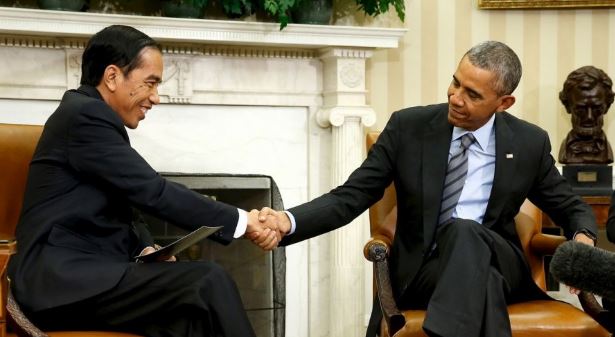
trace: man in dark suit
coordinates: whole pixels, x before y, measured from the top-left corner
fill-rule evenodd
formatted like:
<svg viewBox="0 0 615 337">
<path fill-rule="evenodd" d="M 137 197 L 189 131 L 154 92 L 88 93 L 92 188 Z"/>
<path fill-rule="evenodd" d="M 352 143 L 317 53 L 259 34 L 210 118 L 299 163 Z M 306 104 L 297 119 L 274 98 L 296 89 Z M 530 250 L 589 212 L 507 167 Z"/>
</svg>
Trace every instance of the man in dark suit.
<svg viewBox="0 0 615 337">
<path fill-rule="evenodd" d="M 157 88 L 162 78 L 163 63 L 160 46 L 152 39 L 136 29 L 125 26 L 110 26 L 95 34 L 88 43 L 83 55 L 81 87 L 66 92 L 58 108 L 48 119 L 31 163 L 21 218 L 17 228 L 17 253 L 10 261 L 9 274 L 16 299 L 30 318 L 44 329 L 81 330 L 123 330 L 152 337 L 254 336 L 234 282 L 220 267 L 211 262 L 137 263 L 133 258 L 141 253 L 155 251 L 149 232 L 131 225 L 131 206 L 137 207 L 188 230 L 211 224 L 223 226 L 212 238 L 225 245 L 246 233 L 259 232 L 261 248 L 272 249 L 278 240 L 275 223 L 260 224 L 257 210 L 247 213 L 243 210 L 206 198 L 181 185 L 165 180 L 131 147 L 125 127 L 135 129 L 151 107 L 159 102 Z"/>
<path fill-rule="evenodd" d="M 393 181 L 396 188 L 398 207 L 397 228 L 389 259 L 392 284 L 399 308 L 426 308 L 427 312 L 423 327 L 429 336 L 460 337 L 502 337 L 511 336 L 506 304 L 536 291 L 523 256 L 513 219 L 527 197 L 564 228 L 566 235 L 591 245 L 596 234 L 595 220 L 591 210 L 570 188 L 555 167 L 548 136 L 545 131 L 504 112 L 516 102 L 512 94 L 521 77 L 521 65 L 515 53 L 501 42 L 489 41 L 471 48 L 460 61 L 448 90 L 448 104 L 409 108 L 394 113 L 361 166 L 353 172 L 345 183 L 320 197 L 282 213 L 267 209 L 261 210 L 261 220 L 273 216 L 279 218 L 282 232 L 291 231 L 280 243 L 286 245 L 313 237 L 345 225 L 382 197 L 384 189 Z M 367 335 L 375 335 L 381 316 L 379 306 L 375 304 Z"/>
</svg>

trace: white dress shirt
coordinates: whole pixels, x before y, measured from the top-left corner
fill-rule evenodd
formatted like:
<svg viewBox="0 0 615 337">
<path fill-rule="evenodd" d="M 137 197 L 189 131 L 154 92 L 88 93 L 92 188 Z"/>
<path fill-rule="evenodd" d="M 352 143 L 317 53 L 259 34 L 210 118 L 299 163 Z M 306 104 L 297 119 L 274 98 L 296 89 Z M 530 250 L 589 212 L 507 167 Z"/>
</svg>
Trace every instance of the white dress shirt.
<svg viewBox="0 0 615 337">
<path fill-rule="evenodd" d="M 463 189 L 460 196 L 458 203 L 453 213 L 453 218 L 459 218 L 473 220 L 482 224 L 492 188 L 495 170 L 496 150 L 495 130 L 494 125 L 495 113 L 487 123 L 480 128 L 471 132 L 477 140 L 468 147 L 468 171 Z M 452 155 L 453 149 L 459 148 L 462 136 L 470 131 L 454 126 L 451 144 L 449 151 L 449 161 Z"/>
</svg>

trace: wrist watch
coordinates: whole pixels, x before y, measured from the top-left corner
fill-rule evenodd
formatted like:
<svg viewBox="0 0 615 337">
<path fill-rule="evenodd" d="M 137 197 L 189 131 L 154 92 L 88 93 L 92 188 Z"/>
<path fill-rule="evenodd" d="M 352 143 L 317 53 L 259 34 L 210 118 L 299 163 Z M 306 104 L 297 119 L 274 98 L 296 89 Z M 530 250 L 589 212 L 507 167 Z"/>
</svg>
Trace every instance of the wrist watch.
<svg viewBox="0 0 615 337">
<path fill-rule="evenodd" d="M 594 244 L 595 245 L 597 241 L 597 237 L 593 233 L 586 229 L 581 229 L 576 232 L 573 238 L 573 240 L 575 236 L 576 237 L 577 234 L 581 233 L 585 235 L 591 239 L 593 240 Z"/>
</svg>

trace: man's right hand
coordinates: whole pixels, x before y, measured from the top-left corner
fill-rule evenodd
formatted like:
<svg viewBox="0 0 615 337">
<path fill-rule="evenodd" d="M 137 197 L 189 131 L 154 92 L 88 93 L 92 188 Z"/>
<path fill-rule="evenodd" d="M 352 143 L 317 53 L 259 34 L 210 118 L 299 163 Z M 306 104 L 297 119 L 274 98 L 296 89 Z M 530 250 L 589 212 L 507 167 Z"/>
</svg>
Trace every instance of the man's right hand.
<svg viewBox="0 0 615 337">
<path fill-rule="evenodd" d="M 266 250 L 270 250 L 276 248 L 278 244 L 282 239 L 291 229 L 291 223 L 287 214 L 282 211 L 276 211 L 268 207 L 263 207 L 260 212 L 256 210 L 252 210 L 248 215 L 248 227 L 245 236 L 251 240 L 260 247 Z M 254 216 L 257 215 L 257 223 L 254 222 Z"/>
<path fill-rule="evenodd" d="M 248 221 L 245 236 L 251 240 L 257 245 L 264 250 L 271 250 L 276 248 L 281 238 L 279 231 L 279 227 L 276 219 L 272 217 L 268 217 L 261 221 L 258 210 L 254 209 L 248 213 Z"/>
<path fill-rule="evenodd" d="M 273 218 L 276 223 L 278 227 L 278 231 L 280 235 L 280 239 L 290 231 L 291 227 L 291 223 L 289 218 L 285 211 L 277 211 L 272 209 L 268 207 L 263 207 L 259 213 L 258 218 L 260 222 L 264 222 L 269 221 Z"/>
</svg>

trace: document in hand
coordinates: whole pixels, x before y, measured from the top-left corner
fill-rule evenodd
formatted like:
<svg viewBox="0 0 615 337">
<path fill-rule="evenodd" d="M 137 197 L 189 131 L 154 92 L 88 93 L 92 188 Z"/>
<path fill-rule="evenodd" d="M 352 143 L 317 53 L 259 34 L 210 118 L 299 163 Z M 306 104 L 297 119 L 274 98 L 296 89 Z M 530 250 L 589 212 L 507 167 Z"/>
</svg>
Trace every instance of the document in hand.
<svg viewBox="0 0 615 337">
<path fill-rule="evenodd" d="M 171 257 L 176 255 L 187 248 L 206 238 L 223 227 L 211 227 L 203 226 L 168 245 L 148 254 L 136 256 L 135 259 L 140 262 L 145 262 L 164 261 Z"/>
</svg>

